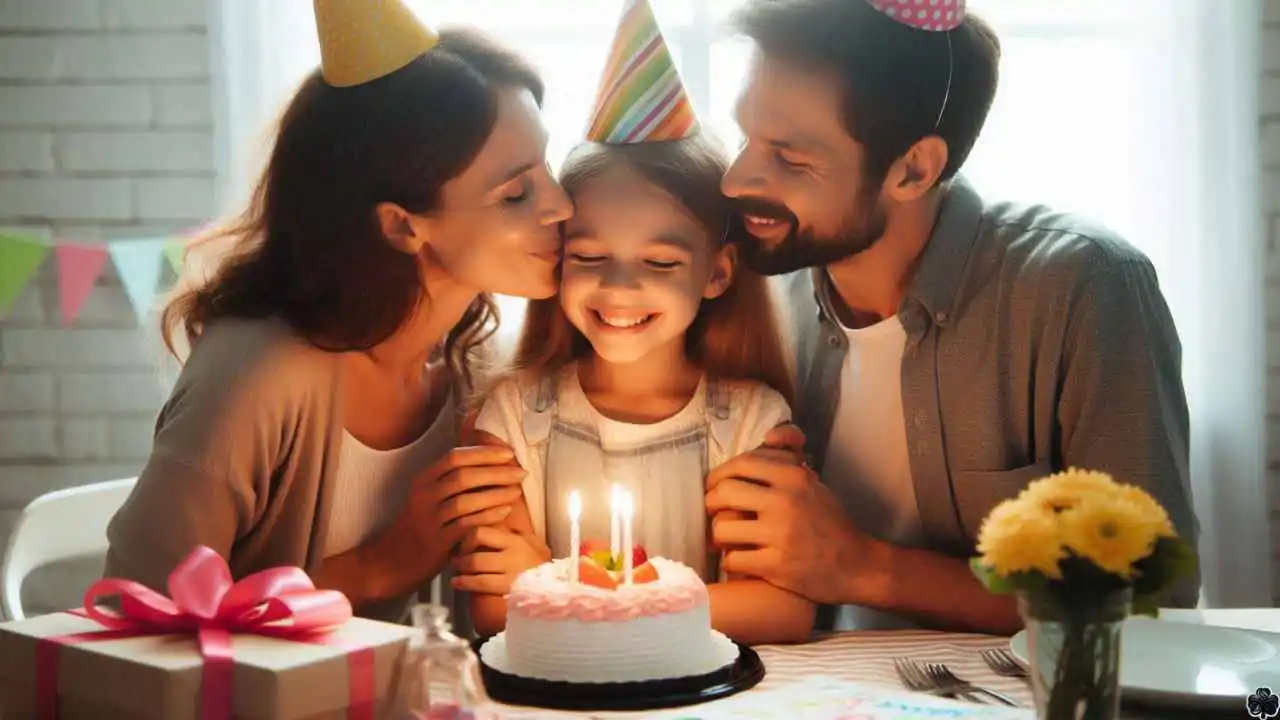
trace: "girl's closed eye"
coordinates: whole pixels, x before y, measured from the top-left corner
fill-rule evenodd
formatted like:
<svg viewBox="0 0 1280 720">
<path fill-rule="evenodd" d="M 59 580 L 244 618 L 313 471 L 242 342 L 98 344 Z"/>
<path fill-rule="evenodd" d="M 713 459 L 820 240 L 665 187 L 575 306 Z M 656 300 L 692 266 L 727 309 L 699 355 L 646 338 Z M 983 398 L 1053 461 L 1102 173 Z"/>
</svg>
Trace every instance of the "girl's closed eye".
<svg viewBox="0 0 1280 720">
<path fill-rule="evenodd" d="M 648 266 L 656 270 L 667 271 L 673 270 L 684 264 L 682 261 L 674 260 L 662 260 L 652 259 L 645 261 Z"/>
<path fill-rule="evenodd" d="M 590 254 L 579 252 L 568 252 L 566 255 L 570 262 L 578 265 L 589 266 L 599 265 L 606 259 L 605 256 L 597 254 Z"/>
</svg>

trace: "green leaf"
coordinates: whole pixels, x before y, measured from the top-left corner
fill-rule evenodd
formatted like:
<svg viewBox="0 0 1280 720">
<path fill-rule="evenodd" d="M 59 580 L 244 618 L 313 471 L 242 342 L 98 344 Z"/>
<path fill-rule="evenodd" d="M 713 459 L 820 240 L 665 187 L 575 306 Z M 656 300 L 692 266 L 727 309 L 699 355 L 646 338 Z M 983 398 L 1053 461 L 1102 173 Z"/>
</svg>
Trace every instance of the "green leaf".
<svg viewBox="0 0 1280 720">
<path fill-rule="evenodd" d="M 1134 586 L 1135 595 L 1155 595 L 1168 588 L 1182 578 L 1193 574 L 1198 563 L 1196 555 L 1190 544 L 1181 538 L 1159 538 L 1152 554 L 1137 563 L 1135 567 L 1136 575 Z"/>
<path fill-rule="evenodd" d="M 1132 601 L 1132 614 L 1153 617 L 1157 617 L 1159 610 L 1159 602 L 1157 596 L 1148 595 L 1142 596 L 1135 596 Z"/>
<path fill-rule="evenodd" d="M 970 569 L 988 591 L 997 594 L 1006 594 L 1010 591 L 1006 586 L 1006 582 L 1004 577 L 998 574 L 991 568 L 982 564 L 981 558 L 975 557 L 970 559 Z"/>
<path fill-rule="evenodd" d="M 1048 579 L 1039 572 L 1021 572 L 1006 576 L 1000 574 L 993 569 L 982 564 L 979 557 L 970 559 L 970 567 L 974 574 L 989 592 L 1000 595 L 1040 590 L 1048 584 Z"/>
</svg>

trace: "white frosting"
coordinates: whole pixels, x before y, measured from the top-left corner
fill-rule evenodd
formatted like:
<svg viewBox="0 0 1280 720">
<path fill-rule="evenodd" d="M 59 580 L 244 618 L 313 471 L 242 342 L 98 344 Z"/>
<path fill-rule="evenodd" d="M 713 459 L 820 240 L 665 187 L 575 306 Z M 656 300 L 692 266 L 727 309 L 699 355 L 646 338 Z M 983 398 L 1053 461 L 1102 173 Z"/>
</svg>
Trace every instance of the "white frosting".
<svg viewBox="0 0 1280 720">
<path fill-rule="evenodd" d="M 568 559 L 555 560 L 531 569 L 518 576 L 506 598 L 508 613 L 550 620 L 574 618 L 585 622 L 606 621 L 620 621 L 648 615 L 664 615 L 708 605 L 709 595 L 704 582 L 692 569 L 678 562 L 656 556 L 648 562 L 657 571 L 658 579 L 644 583 L 635 583 L 610 589 L 569 581 L 572 563 Z"/>
<path fill-rule="evenodd" d="M 690 602 L 686 568 L 669 560 L 654 558 L 661 577 L 649 587 L 620 588 L 616 601 L 632 600 L 645 607 L 645 612 L 584 614 L 579 611 L 548 616 L 546 602 L 548 594 L 556 596 L 553 605 L 564 611 L 566 596 L 578 596 L 589 606 L 597 606 L 608 591 L 558 580 L 554 593 L 548 593 L 549 577 L 566 569 L 562 560 L 528 571 L 524 584 L 518 578 L 511 595 L 520 595 L 520 590 L 538 588 L 534 597 L 509 597 L 505 631 L 486 642 L 479 652 L 484 663 L 501 672 L 529 678 L 583 683 L 644 681 L 708 674 L 732 664 L 738 657 L 738 648 L 727 637 L 711 628 L 709 607 L 704 585 L 695 602 Z M 679 599 L 662 612 L 660 596 L 668 592 Z M 567 606 L 580 610 L 578 602 L 568 602 Z"/>
</svg>

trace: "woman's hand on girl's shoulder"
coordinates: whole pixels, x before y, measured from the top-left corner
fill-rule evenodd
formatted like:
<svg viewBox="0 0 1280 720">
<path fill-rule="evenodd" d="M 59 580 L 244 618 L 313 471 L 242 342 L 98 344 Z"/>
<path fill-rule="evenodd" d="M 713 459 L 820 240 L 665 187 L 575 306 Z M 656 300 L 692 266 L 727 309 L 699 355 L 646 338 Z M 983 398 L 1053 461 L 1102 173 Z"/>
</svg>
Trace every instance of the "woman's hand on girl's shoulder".
<svg viewBox="0 0 1280 720">
<path fill-rule="evenodd" d="M 509 591 L 516 578 L 522 573 L 551 560 L 551 552 L 548 546 L 533 533 L 518 532 L 508 527 L 480 527 L 470 531 L 463 542 L 457 557 L 451 562 L 458 575 L 451 582 L 456 590 L 480 594 L 503 595 Z"/>
<path fill-rule="evenodd" d="M 428 562 L 427 571 L 433 576 L 443 569 L 452 548 L 464 539 L 468 529 L 501 523 L 512 513 L 515 503 L 521 499 L 524 471 L 514 464 L 511 450 L 497 447 L 472 446 L 454 448 L 416 480 L 404 508 L 393 524 L 391 532 L 397 542 L 411 546 L 402 549 Z"/>
</svg>

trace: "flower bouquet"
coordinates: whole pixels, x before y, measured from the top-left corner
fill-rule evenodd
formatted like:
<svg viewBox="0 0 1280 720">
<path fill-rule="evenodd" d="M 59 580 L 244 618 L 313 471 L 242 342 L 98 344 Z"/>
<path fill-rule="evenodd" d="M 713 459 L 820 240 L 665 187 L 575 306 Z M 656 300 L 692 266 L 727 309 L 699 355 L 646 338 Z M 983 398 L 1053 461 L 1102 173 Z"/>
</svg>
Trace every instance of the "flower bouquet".
<svg viewBox="0 0 1280 720">
<path fill-rule="evenodd" d="M 992 593 L 1016 593 L 1027 630 L 1030 670 L 1038 717 L 1044 720 L 1110 720 L 1118 716 L 1120 638 L 1122 621 L 1131 613 L 1155 616 L 1162 593 L 1196 566 L 1195 552 L 1174 530 L 1165 510 L 1141 488 L 1116 482 L 1106 473 L 1071 469 L 1031 483 L 1020 495 L 993 508 L 980 529 L 973 571 Z"/>
</svg>

